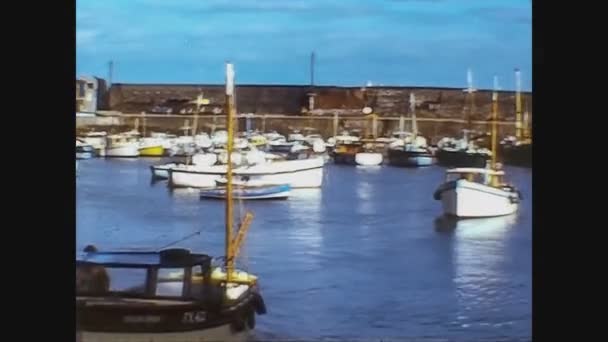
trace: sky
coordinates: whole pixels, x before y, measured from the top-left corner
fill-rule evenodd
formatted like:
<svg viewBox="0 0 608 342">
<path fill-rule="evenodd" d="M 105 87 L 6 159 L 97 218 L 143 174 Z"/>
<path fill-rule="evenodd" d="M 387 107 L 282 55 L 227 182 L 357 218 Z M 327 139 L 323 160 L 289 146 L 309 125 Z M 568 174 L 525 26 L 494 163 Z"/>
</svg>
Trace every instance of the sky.
<svg viewBox="0 0 608 342">
<path fill-rule="evenodd" d="M 114 62 L 113 82 L 130 83 L 179 83 L 220 84 L 224 82 L 224 63 L 229 60 L 235 64 L 237 84 L 310 84 L 310 53 L 316 52 L 315 85 L 362 86 L 369 82 L 375 85 L 404 86 L 466 87 L 467 69 L 472 68 L 475 88 L 492 89 L 494 75 L 498 76 L 500 89 L 511 90 L 515 88 L 514 68 L 521 69 L 523 90 L 532 90 L 532 0 L 102 0 L 76 0 L 76 74 L 108 78 L 108 61 Z"/>
</svg>

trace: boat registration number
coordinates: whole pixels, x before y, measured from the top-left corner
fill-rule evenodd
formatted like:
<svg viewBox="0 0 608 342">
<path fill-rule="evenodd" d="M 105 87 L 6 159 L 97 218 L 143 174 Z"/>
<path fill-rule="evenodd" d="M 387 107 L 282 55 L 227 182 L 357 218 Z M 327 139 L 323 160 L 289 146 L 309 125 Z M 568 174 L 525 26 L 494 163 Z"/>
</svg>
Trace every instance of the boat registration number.
<svg viewBox="0 0 608 342">
<path fill-rule="evenodd" d="M 206 312 L 202 311 L 198 311 L 194 312 L 185 312 L 183 316 L 182 321 L 184 323 L 197 323 L 204 322 L 206 319 Z"/>
</svg>

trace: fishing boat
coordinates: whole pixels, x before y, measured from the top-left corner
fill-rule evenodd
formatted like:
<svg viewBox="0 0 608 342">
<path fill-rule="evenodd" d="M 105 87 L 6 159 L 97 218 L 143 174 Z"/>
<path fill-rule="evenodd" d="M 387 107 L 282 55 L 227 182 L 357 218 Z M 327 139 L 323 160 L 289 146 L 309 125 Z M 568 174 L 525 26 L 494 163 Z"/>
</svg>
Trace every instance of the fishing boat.
<svg viewBox="0 0 608 342">
<path fill-rule="evenodd" d="M 497 82 L 495 78 L 495 90 L 492 96 L 492 156 L 491 163 L 485 168 L 457 168 L 447 170 L 446 181 L 438 187 L 434 194 L 434 199 L 442 202 L 444 214 L 461 218 L 486 217 L 509 215 L 517 211 L 521 196 L 520 192 L 512 185 L 503 182 L 504 171 L 499 170 L 496 159 L 497 136 Z"/>
<path fill-rule="evenodd" d="M 516 136 L 509 136 L 502 140 L 500 144 L 501 148 L 501 153 L 506 164 L 517 166 L 528 167 L 532 167 L 532 141 L 529 128 L 528 114 L 527 110 L 522 113 L 521 86 L 521 75 L 519 69 L 515 69 L 516 83 Z"/>
<path fill-rule="evenodd" d="M 107 141 L 107 132 L 89 132 L 80 137 L 83 142 L 91 146 L 95 149 L 96 155 L 101 157 L 105 156 Z"/>
<path fill-rule="evenodd" d="M 415 93 L 410 93 L 410 108 L 412 123 L 412 134 L 404 136 L 393 143 L 388 150 L 388 154 L 389 164 L 395 166 L 415 167 L 424 166 L 431 166 L 434 162 L 434 157 L 432 152 L 429 148 L 426 140 L 423 136 L 419 135 L 415 111 L 416 105 Z"/>
<path fill-rule="evenodd" d="M 77 138 L 76 141 L 76 159 L 89 159 L 95 157 L 96 154 L 95 149 L 93 146 L 87 143 L 83 140 Z"/>
<path fill-rule="evenodd" d="M 460 139 L 450 137 L 446 137 L 440 140 L 437 145 L 438 148 L 435 154 L 438 164 L 449 167 L 471 167 L 484 168 L 491 157 L 491 152 L 487 149 L 479 146 L 475 143 L 476 137 L 474 136 L 472 120 L 475 110 L 475 96 L 476 90 L 473 85 L 473 74 L 470 68 L 467 72 L 467 88 L 462 90 L 467 93 L 470 104 L 466 115 L 467 127 L 463 132 L 463 137 Z M 486 137 L 485 133 L 480 135 L 480 137 Z"/>
<path fill-rule="evenodd" d="M 117 134 L 108 136 L 106 148 L 105 157 L 121 157 L 126 158 L 139 157 L 140 154 L 139 149 L 139 145 L 138 141 L 133 139 L 133 134 L 126 134 Z"/>
<path fill-rule="evenodd" d="M 234 199 L 250 200 L 269 199 L 284 199 L 288 198 L 291 188 L 289 184 L 282 184 L 280 185 L 263 185 L 255 186 L 247 185 L 234 187 L 232 192 Z M 202 198 L 225 199 L 227 194 L 227 187 L 218 187 L 213 189 L 202 189 L 200 192 L 200 197 Z"/>
<path fill-rule="evenodd" d="M 136 341 L 158 342 L 181 341 L 185 342 L 206 341 L 247 341 L 249 333 L 255 326 L 255 315 L 266 314 L 266 308 L 259 289 L 258 279 L 255 275 L 236 269 L 236 261 L 253 216 L 249 211 L 238 229 L 234 233 L 232 191 L 228 191 L 226 198 L 226 212 L 225 254 L 220 265 L 214 264 L 214 259 L 206 253 L 194 253 L 184 248 L 176 248 L 147 251 L 99 251 L 88 246 L 76 261 L 76 280 L 77 342 Z M 231 64 L 228 64 L 227 96 L 228 100 L 228 151 L 232 149 L 232 97 L 234 88 L 230 79 Z M 226 170 L 227 188 L 232 189 L 231 166 Z"/>
</svg>

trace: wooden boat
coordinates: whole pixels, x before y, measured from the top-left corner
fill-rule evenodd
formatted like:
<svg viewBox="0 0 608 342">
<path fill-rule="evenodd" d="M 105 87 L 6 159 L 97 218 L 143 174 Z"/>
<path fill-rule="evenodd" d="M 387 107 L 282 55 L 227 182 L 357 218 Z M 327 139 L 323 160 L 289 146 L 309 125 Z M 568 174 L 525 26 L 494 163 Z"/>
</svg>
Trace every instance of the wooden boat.
<svg viewBox="0 0 608 342">
<path fill-rule="evenodd" d="M 236 267 L 235 262 L 253 216 L 249 211 L 235 233 L 232 202 L 232 171 L 229 163 L 225 176 L 227 180 L 225 256 L 221 265 L 214 265 L 212 257 L 204 253 L 194 253 L 186 249 L 176 248 L 151 251 L 115 251 L 99 252 L 94 248 L 86 248 L 84 253 L 78 256 L 76 262 L 76 280 L 77 342 L 139 341 L 158 342 L 181 341 L 185 342 L 206 341 L 247 341 L 249 332 L 255 327 L 255 315 L 266 314 L 266 308 L 259 289 L 257 277 L 247 272 L 239 271 Z M 232 64 L 227 64 L 228 138 L 228 152 L 232 151 L 234 119 L 233 96 L 234 90 Z"/>
<path fill-rule="evenodd" d="M 286 199 L 289 195 L 291 188 L 289 184 L 283 184 L 281 185 L 265 185 L 253 186 L 247 185 L 235 186 L 232 191 L 234 199 L 250 200 L 263 199 Z M 200 197 L 203 198 L 226 199 L 227 190 L 225 186 L 212 189 L 202 189 L 200 192 Z"/>
<path fill-rule="evenodd" d="M 521 196 L 520 192 L 512 185 L 503 182 L 504 171 L 498 169 L 496 160 L 497 138 L 497 90 L 493 92 L 492 147 L 492 159 L 489 168 L 457 168 L 448 170 L 446 181 L 438 187 L 433 198 L 442 202 L 444 213 L 451 216 L 462 217 L 487 217 L 509 215 L 517 211 Z M 497 83 L 495 79 L 495 88 Z"/>
</svg>

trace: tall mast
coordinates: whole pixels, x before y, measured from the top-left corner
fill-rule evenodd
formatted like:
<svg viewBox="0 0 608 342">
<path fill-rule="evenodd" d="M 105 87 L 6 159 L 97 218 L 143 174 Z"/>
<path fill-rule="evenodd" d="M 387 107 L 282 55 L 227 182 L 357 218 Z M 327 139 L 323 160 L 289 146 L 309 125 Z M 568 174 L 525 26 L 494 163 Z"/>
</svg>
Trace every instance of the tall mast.
<svg viewBox="0 0 608 342">
<path fill-rule="evenodd" d="M 412 125 L 412 132 L 415 140 L 418 134 L 418 130 L 415 111 L 416 103 L 415 95 L 412 91 L 412 93 L 410 93 L 410 100 L 409 98 L 411 115 Z"/>
<path fill-rule="evenodd" d="M 496 169 L 497 151 L 497 128 L 498 106 L 498 80 L 497 76 L 494 76 L 494 90 L 492 94 L 492 135 L 491 146 L 492 150 L 491 161 L 491 167 L 494 171 Z"/>
<path fill-rule="evenodd" d="M 516 87 L 516 138 L 520 141 L 522 138 L 522 112 L 521 89 L 521 74 L 519 69 L 515 69 Z"/>
<path fill-rule="evenodd" d="M 471 130 L 472 128 L 472 119 L 475 109 L 475 104 L 474 95 L 476 90 L 474 89 L 473 84 L 473 73 L 470 67 L 467 71 L 467 91 L 470 103 L 469 114 L 468 112 L 467 123 L 468 129 Z"/>
<path fill-rule="evenodd" d="M 227 181 L 226 186 L 226 205 L 225 209 L 226 219 L 226 232 L 225 237 L 226 259 L 226 265 L 227 282 L 231 282 L 232 273 L 234 269 L 234 252 L 232 244 L 233 215 L 232 200 L 232 171 L 231 156 L 233 148 L 233 134 L 234 98 L 234 69 L 232 63 L 226 63 L 226 122 L 228 138 L 227 145 L 227 166 L 226 177 Z"/>
</svg>

